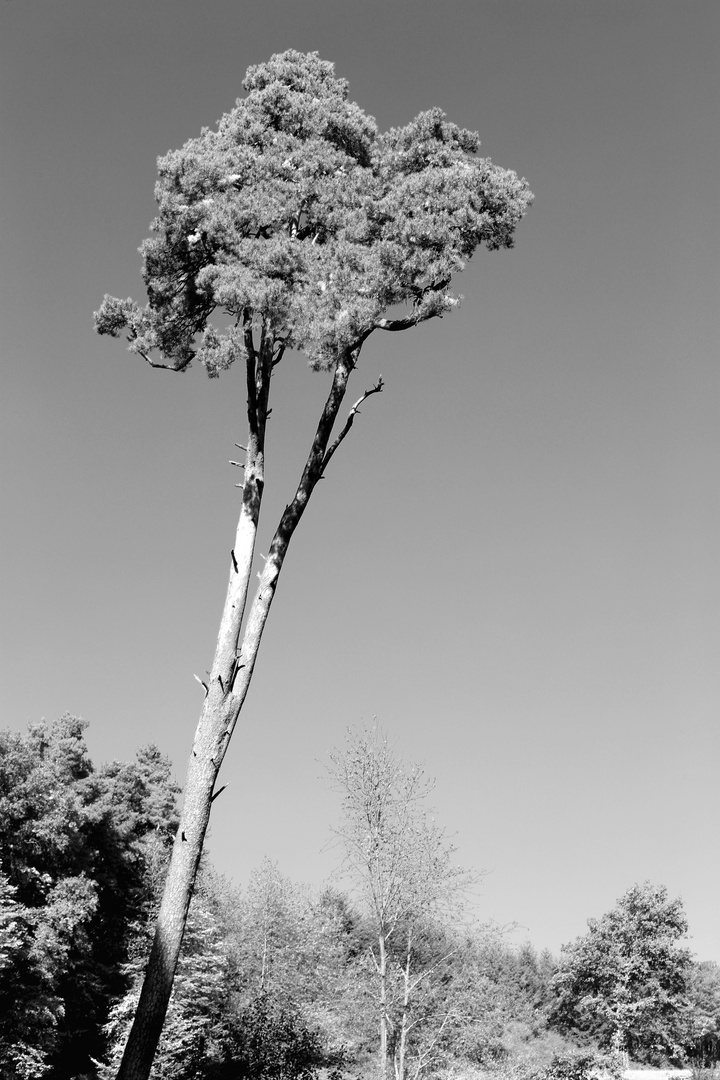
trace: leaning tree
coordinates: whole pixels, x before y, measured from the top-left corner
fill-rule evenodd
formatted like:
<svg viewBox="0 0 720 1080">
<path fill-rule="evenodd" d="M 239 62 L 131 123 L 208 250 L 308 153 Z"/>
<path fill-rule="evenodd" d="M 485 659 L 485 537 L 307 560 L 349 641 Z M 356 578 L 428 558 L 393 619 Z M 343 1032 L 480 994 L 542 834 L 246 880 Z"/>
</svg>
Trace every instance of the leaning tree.
<svg viewBox="0 0 720 1080">
<path fill-rule="evenodd" d="M 360 402 L 382 389 L 382 379 L 363 393 L 340 426 L 335 425 L 363 344 L 374 331 L 401 331 L 441 316 L 460 302 L 451 290 L 452 278 L 482 243 L 490 250 L 512 246 L 514 230 L 532 200 L 526 181 L 478 156 L 479 137 L 448 122 L 439 108 L 422 113 L 407 126 L 379 134 L 373 119 L 348 100 L 347 84 L 317 54 L 288 51 L 248 70 L 243 86 L 247 93 L 217 125 L 160 160 L 156 197 L 160 211 L 142 248 L 147 306 L 106 296 L 95 320 L 99 334 L 127 334 L 129 348 L 153 367 L 184 372 L 195 359 L 214 378 L 237 361 L 246 369 L 247 428 L 241 505 L 216 649 L 188 766 L 183 807 L 138 1010 L 118 1076 L 120 1080 L 147 1078 L 165 1015 L 219 771 L 250 684 L 260 642 L 290 541 L 315 487 L 352 426 Z M 330 373 L 330 386 L 295 493 L 282 512 L 251 602 L 248 598 L 263 491 L 266 432 L 272 374 L 290 351 L 305 352 L 313 369 Z"/>
</svg>

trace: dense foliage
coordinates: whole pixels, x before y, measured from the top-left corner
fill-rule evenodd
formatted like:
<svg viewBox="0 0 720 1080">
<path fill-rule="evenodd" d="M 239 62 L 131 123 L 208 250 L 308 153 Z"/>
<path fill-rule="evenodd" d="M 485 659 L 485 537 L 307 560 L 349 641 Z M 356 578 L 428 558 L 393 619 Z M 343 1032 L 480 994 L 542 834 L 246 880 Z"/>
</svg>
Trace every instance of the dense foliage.
<svg viewBox="0 0 720 1080">
<path fill-rule="evenodd" d="M 0 733 L 0 1075 L 5 1080 L 112 1080 L 135 1009 L 154 912 L 162 889 L 169 839 L 175 826 L 175 789 L 167 762 L 155 747 L 143 748 L 132 763 L 92 766 L 83 738 L 84 722 L 67 716 L 51 725 L 35 725 L 26 734 Z M 498 927 L 462 925 L 451 911 L 416 911 L 406 895 L 388 942 L 388 1011 L 396 1032 L 402 1021 L 403 964 L 418 982 L 405 1035 L 407 1075 L 483 1077 L 500 1080 L 590 1080 L 619 1066 L 610 1052 L 619 1022 L 635 1059 L 715 1064 L 720 1042 L 720 971 L 715 964 L 692 962 L 681 942 L 686 920 L 680 902 L 668 899 L 666 890 L 645 884 L 631 888 L 608 915 L 589 923 L 589 934 L 564 949 L 560 962 L 526 944 L 514 945 Z M 152 1075 L 154 1080 L 303 1080 L 378 1075 L 378 917 L 362 888 L 352 895 L 333 887 L 315 891 L 289 881 L 266 859 L 241 893 L 204 865 L 195 893 L 167 1020 Z M 395 782 L 414 775 L 401 767 Z"/>
<path fill-rule="evenodd" d="M 560 967 L 552 982 L 555 998 L 553 1013 L 556 1024 L 561 1028 L 585 1032 L 606 1047 L 613 1047 L 642 1060 L 661 1061 L 669 1057 L 681 1058 L 692 1027 L 693 1010 L 688 996 L 692 954 L 682 943 L 688 928 L 681 900 L 669 900 L 666 888 L 646 883 L 632 887 L 618 901 L 614 908 L 600 919 L 588 919 L 589 933 L 563 948 Z"/>
<path fill-rule="evenodd" d="M 93 767 L 83 737 L 84 721 L 66 715 L 52 725 L 34 724 L 25 735 L 0 732 L 0 1075 L 8 1079 L 43 1075 L 68 1077 L 91 1069 L 91 1058 L 105 1051 L 101 1028 L 111 1001 L 128 986 L 122 972 L 135 925 L 146 917 L 153 869 L 163 862 L 165 844 L 176 826 L 175 798 L 178 790 L 171 779 L 169 762 L 153 746 L 140 750 L 134 763 Z"/>
<path fill-rule="evenodd" d="M 142 250 L 149 303 L 143 310 L 132 302 L 106 298 L 96 318 L 99 333 L 129 332 L 130 348 L 146 356 L 155 349 L 176 370 L 185 369 L 196 356 L 212 377 L 247 355 L 247 322 L 251 314 L 282 348 L 302 349 L 316 367 L 329 368 L 343 350 L 358 348 L 394 305 L 411 305 L 415 324 L 443 312 L 458 303 L 449 282 L 481 243 L 490 249 L 512 246 L 514 230 L 532 200 L 526 181 L 478 156 L 479 136 L 449 123 L 439 108 L 421 114 L 407 126 L 380 134 L 373 119 L 348 100 L 348 82 L 335 77 L 333 65 L 316 56 L 290 50 L 248 70 L 243 86 L 247 94 L 217 125 L 160 160 L 156 196 L 160 210 Z M 225 330 L 209 320 L 217 309 L 232 317 Z"/>
<path fill-rule="evenodd" d="M 720 1059 L 720 967 L 714 962 L 697 962 L 690 965 L 687 973 L 686 992 L 690 1007 L 688 1018 L 689 1022 L 684 1041 L 688 1057 L 699 1067 L 715 1067 Z"/>
</svg>

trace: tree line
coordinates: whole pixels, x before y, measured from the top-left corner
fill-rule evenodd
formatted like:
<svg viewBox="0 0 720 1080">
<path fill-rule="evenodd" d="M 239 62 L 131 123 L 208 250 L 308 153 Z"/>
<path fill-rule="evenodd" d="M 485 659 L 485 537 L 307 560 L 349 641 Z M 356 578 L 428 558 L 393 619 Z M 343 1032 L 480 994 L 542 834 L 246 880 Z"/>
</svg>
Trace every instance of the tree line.
<svg viewBox="0 0 720 1080">
<path fill-rule="evenodd" d="M 588 933 L 564 947 L 559 957 L 514 941 L 502 928 L 474 923 L 467 902 L 474 878 L 456 867 L 453 846 L 430 812 L 432 782 L 419 766 L 405 764 L 377 729 L 349 732 L 346 745 L 330 754 L 330 779 L 337 792 L 338 879 L 316 890 L 289 880 L 267 859 L 241 890 L 218 875 L 206 859 L 201 865 L 167 1016 L 151 1075 L 157 1080 L 305 1080 L 379 1076 L 405 1080 L 462 1075 L 531 1080 L 586 1076 L 599 1066 L 617 1072 L 626 1054 L 637 1062 L 715 1064 L 720 1056 L 720 968 L 693 959 L 684 942 L 688 924 L 681 903 L 659 885 L 634 884 L 603 918 L 588 920 Z M 116 1074 L 136 1008 L 177 822 L 177 788 L 167 759 L 153 746 L 139 750 L 133 762 L 93 765 L 84 739 L 84 722 L 67 715 L 52 724 L 32 725 L 25 734 L 0 732 L 0 1075 L 8 1080 L 108 1080 Z"/>
</svg>

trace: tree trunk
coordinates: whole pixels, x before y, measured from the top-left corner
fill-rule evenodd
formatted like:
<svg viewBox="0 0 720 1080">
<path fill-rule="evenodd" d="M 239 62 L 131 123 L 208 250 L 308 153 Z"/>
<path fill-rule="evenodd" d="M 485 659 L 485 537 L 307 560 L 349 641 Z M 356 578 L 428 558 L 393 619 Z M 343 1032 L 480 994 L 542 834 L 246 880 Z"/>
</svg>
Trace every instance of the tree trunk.
<svg viewBox="0 0 720 1080">
<path fill-rule="evenodd" d="M 406 1068 L 406 1056 L 409 1027 L 408 1023 L 411 991 L 411 966 L 412 944 L 412 931 L 408 930 L 406 949 L 406 960 L 403 972 L 403 998 L 400 1033 L 395 1063 L 395 1070 L 396 1080 L 405 1080 Z"/>
<path fill-rule="evenodd" d="M 211 672 L 205 685 L 206 695 L 187 770 L 183 808 L 167 874 L 152 948 L 138 1005 L 116 1080 L 148 1080 L 164 1023 L 214 796 L 217 777 L 251 680 L 259 646 L 288 546 L 317 481 L 352 423 L 357 404 L 332 446 L 327 445 L 358 354 L 347 351 L 336 362 L 332 383 L 295 496 L 283 513 L 274 536 L 242 636 L 241 631 L 254 555 L 256 535 L 264 485 L 264 449 L 268 396 L 273 363 L 273 343 L 263 335 L 259 349 L 248 348 L 247 374 L 249 431 L 242 506 L 231 561 L 230 578 Z"/>
<path fill-rule="evenodd" d="M 385 1078 L 387 1074 L 388 1046 L 387 979 L 387 963 L 386 942 L 384 934 L 381 932 L 378 939 L 379 953 L 378 975 L 379 979 L 380 1030 L 380 1057 L 379 1064 L 381 1077 Z"/>
</svg>

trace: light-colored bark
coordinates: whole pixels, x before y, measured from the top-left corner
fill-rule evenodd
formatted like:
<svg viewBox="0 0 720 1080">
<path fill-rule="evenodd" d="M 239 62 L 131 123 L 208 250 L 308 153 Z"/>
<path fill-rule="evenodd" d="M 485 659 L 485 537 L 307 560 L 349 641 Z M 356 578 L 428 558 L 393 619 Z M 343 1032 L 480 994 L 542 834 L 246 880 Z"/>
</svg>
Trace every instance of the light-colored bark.
<svg viewBox="0 0 720 1080">
<path fill-rule="evenodd" d="M 380 1073 L 383 1078 L 387 1076 L 388 1052 L 388 999 L 387 976 L 387 963 L 386 940 L 383 932 L 381 931 L 378 939 L 379 955 L 378 966 L 380 1021 L 380 1042 L 379 1057 Z"/>
<path fill-rule="evenodd" d="M 426 803 L 433 786 L 420 767 L 406 768 L 390 749 L 386 736 L 377 728 L 349 734 L 345 752 L 333 754 L 330 774 L 343 799 L 343 819 L 337 831 L 345 847 L 345 868 L 355 880 L 372 921 L 378 943 L 375 958 L 379 1036 L 378 1073 L 385 1080 L 392 1069 L 394 1080 L 406 1080 L 413 1061 L 417 1077 L 433 1059 L 434 1050 L 448 1021 L 444 1018 L 435 1037 L 424 1038 L 429 1018 L 422 1010 L 421 984 L 429 982 L 435 970 L 450 954 L 431 962 L 418 960 L 415 948 L 418 930 L 458 906 L 460 894 L 472 879 L 451 865 L 453 848 L 429 814 Z M 422 1028 L 425 1049 L 418 1037 Z"/>
<path fill-rule="evenodd" d="M 250 684 L 260 643 L 289 544 L 315 486 L 329 461 L 352 424 L 359 402 L 354 405 L 346 424 L 332 444 L 328 443 L 358 354 L 348 352 L 337 359 L 331 386 L 294 499 L 286 506 L 274 536 L 245 625 L 243 621 L 255 551 L 256 534 L 264 485 L 264 444 L 270 382 L 273 363 L 272 343 L 263 338 L 259 349 L 250 351 L 248 362 L 248 437 L 243 498 L 231 560 L 230 575 L 213 665 L 206 685 L 206 696 L 188 765 L 183 807 L 164 888 L 151 953 L 136 1014 L 116 1080 L 148 1080 L 166 1014 L 215 791 L 217 777 Z"/>
<path fill-rule="evenodd" d="M 405 964 L 403 970 L 403 995 L 399 1036 L 395 1058 L 395 1072 L 396 1080 L 405 1080 L 407 1046 L 409 1031 L 409 1015 L 411 995 L 411 968 L 412 946 L 412 932 L 410 929 L 407 935 Z"/>
</svg>

